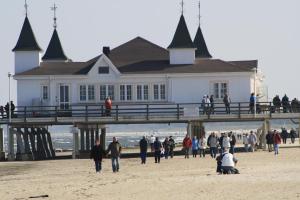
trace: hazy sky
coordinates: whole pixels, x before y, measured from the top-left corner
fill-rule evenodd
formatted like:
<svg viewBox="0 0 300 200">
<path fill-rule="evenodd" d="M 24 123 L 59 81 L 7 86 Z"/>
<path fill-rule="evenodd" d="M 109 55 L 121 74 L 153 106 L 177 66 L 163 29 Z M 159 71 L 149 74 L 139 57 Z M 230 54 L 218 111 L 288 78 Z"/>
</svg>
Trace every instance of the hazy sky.
<svg viewBox="0 0 300 200">
<path fill-rule="evenodd" d="M 298 79 L 300 71 L 300 11 L 300 0 L 201 0 L 201 24 L 208 47 L 214 58 L 220 58 L 226 60 L 236 60 L 259 59 L 259 67 L 266 76 L 266 81 L 269 88 L 269 96 L 276 94 L 282 95 L 286 93 L 291 97 L 300 97 Z M 75 0 L 56 0 L 58 23 L 58 30 L 66 55 L 75 61 L 85 61 L 99 54 L 104 45 L 115 47 L 137 36 L 143 37 L 163 47 L 167 47 L 171 41 L 180 16 L 180 0 L 89 0 L 85 1 Z M 0 105 L 8 101 L 8 80 L 7 75 L 8 71 L 14 73 L 14 61 L 12 49 L 17 41 L 25 15 L 23 0 L 4 0 L 1 5 L 0 19 L 1 29 L 0 34 L 1 88 Z M 50 8 L 54 2 L 53 0 L 28 0 L 29 8 L 29 18 L 39 44 L 45 51 L 53 30 L 52 12 Z M 198 23 L 198 0 L 185 0 L 184 14 L 192 37 L 194 37 Z M 12 93 L 13 99 L 16 95 L 15 83 L 13 83 Z"/>
</svg>

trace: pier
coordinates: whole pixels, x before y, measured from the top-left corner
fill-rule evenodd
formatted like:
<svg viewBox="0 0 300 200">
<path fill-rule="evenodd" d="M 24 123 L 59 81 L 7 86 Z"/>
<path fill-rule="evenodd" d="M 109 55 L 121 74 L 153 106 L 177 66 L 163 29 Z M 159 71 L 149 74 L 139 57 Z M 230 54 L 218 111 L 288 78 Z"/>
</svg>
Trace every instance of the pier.
<svg viewBox="0 0 300 200">
<path fill-rule="evenodd" d="M 87 156 L 96 139 L 100 138 L 101 145 L 105 146 L 106 130 L 106 125 L 125 124 L 130 124 L 183 123 L 187 124 L 187 131 L 190 136 L 199 136 L 206 130 L 202 123 L 217 122 L 233 122 L 258 121 L 262 122 L 262 140 L 271 127 L 271 120 L 278 119 L 290 119 L 300 124 L 300 109 L 291 107 L 287 108 L 275 108 L 271 102 L 260 103 L 256 108 L 254 112 L 249 109 L 249 103 L 243 102 L 239 102 L 230 104 L 230 112 L 226 111 L 223 103 L 214 103 L 214 106 L 197 103 L 184 103 L 180 104 L 172 103 L 156 103 L 142 104 L 130 103 L 114 104 L 111 110 L 108 113 L 104 105 L 71 105 L 66 109 L 62 109 L 58 106 L 17 106 L 15 110 L 11 113 L 11 120 L 8 113 L 4 113 L 0 120 L 0 124 L 6 124 L 9 126 L 8 145 L 8 158 L 12 160 L 34 160 L 55 159 L 55 153 L 52 145 L 51 136 L 47 128 L 48 126 L 63 125 L 68 125 L 73 126 L 72 132 L 73 134 L 73 158 L 79 158 Z M 14 137 L 16 137 L 17 145 L 17 150 L 15 154 L 14 150 Z M 262 148 L 266 147 L 264 140 Z"/>
</svg>

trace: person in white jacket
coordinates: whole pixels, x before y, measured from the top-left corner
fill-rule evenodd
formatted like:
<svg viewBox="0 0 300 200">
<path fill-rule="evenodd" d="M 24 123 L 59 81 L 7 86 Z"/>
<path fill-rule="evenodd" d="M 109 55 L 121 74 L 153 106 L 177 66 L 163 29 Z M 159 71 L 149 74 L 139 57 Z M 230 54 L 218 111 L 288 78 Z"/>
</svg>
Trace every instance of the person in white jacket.
<svg viewBox="0 0 300 200">
<path fill-rule="evenodd" d="M 225 133 L 223 138 L 222 145 L 223 149 L 229 149 L 231 145 L 230 144 L 230 138 L 227 133 Z"/>
<path fill-rule="evenodd" d="M 203 157 L 201 156 L 205 157 L 205 153 L 207 142 L 206 138 L 204 137 L 206 136 L 201 136 L 200 140 L 199 138 L 199 143 L 200 157 Z"/>
<path fill-rule="evenodd" d="M 249 150 L 249 140 L 248 133 L 247 133 L 243 135 L 243 142 L 245 150 L 245 152 L 248 152 Z"/>
<path fill-rule="evenodd" d="M 227 174 L 238 174 L 239 172 L 235 167 L 236 164 L 238 160 L 232 155 L 234 154 L 229 153 L 229 150 L 225 148 L 224 153 L 222 155 L 221 165 L 221 169 L 222 173 Z"/>
</svg>

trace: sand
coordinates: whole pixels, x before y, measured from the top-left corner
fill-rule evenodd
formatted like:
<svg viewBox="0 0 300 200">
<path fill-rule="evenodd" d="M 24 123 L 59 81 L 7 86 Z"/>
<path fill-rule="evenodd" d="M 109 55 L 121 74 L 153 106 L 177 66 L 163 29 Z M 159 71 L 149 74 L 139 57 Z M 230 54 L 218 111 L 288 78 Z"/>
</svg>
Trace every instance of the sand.
<svg viewBox="0 0 300 200">
<path fill-rule="evenodd" d="M 204 159 L 199 158 L 186 160 L 182 157 L 176 157 L 171 160 L 162 160 L 160 165 L 154 164 L 153 158 L 149 158 L 147 165 L 140 165 L 140 159 L 127 159 L 121 160 L 121 172 L 114 174 L 111 170 L 110 160 L 105 160 L 103 164 L 104 169 L 101 174 L 95 174 L 92 160 L 65 160 L 30 162 L 14 162 L 0 163 L 0 200 L 13 199 L 27 199 L 31 196 L 49 195 L 49 197 L 39 199 L 53 199 L 57 200 L 64 199 L 107 199 L 112 200 L 119 199 L 130 200 L 141 199 L 145 200 L 150 199 L 227 199 L 271 199 L 300 199 L 300 148 L 287 148 L 281 150 L 280 155 L 276 157 L 271 153 L 266 152 L 246 153 L 235 154 L 239 160 L 238 167 L 241 173 L 240 175 L 216 175 L 215 170 L 216 162 L 208 156 Z"/>
</svg>

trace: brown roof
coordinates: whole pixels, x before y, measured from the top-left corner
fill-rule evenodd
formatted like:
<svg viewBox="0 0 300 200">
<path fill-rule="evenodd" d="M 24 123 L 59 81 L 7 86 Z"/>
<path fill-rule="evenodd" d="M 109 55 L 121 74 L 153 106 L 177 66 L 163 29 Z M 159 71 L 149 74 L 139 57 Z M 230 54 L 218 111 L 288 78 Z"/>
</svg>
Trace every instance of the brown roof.
<svg viewBox="0 0 300 200">
<path fill-rule="evenodd" d="M 169 51 L 140 37 L 138 37 L 111 50 L 109 57 L 112 62 L 122 74 L 137 74 L 180 73 L 202 73 L 225 72 L 248 72 L 257 67 L 257 61 L 232 61 L 228 62 L 217 59 L 196 59 L 195 64 L 191 65 L 169 65 Z M 41 63 L 41 65 L 31 70 L 17 74 L 18 75 L 81 75 L 87 74 L 100 57 L 101 55 L 86 62 L 47 62 Z"/>
</svg>

